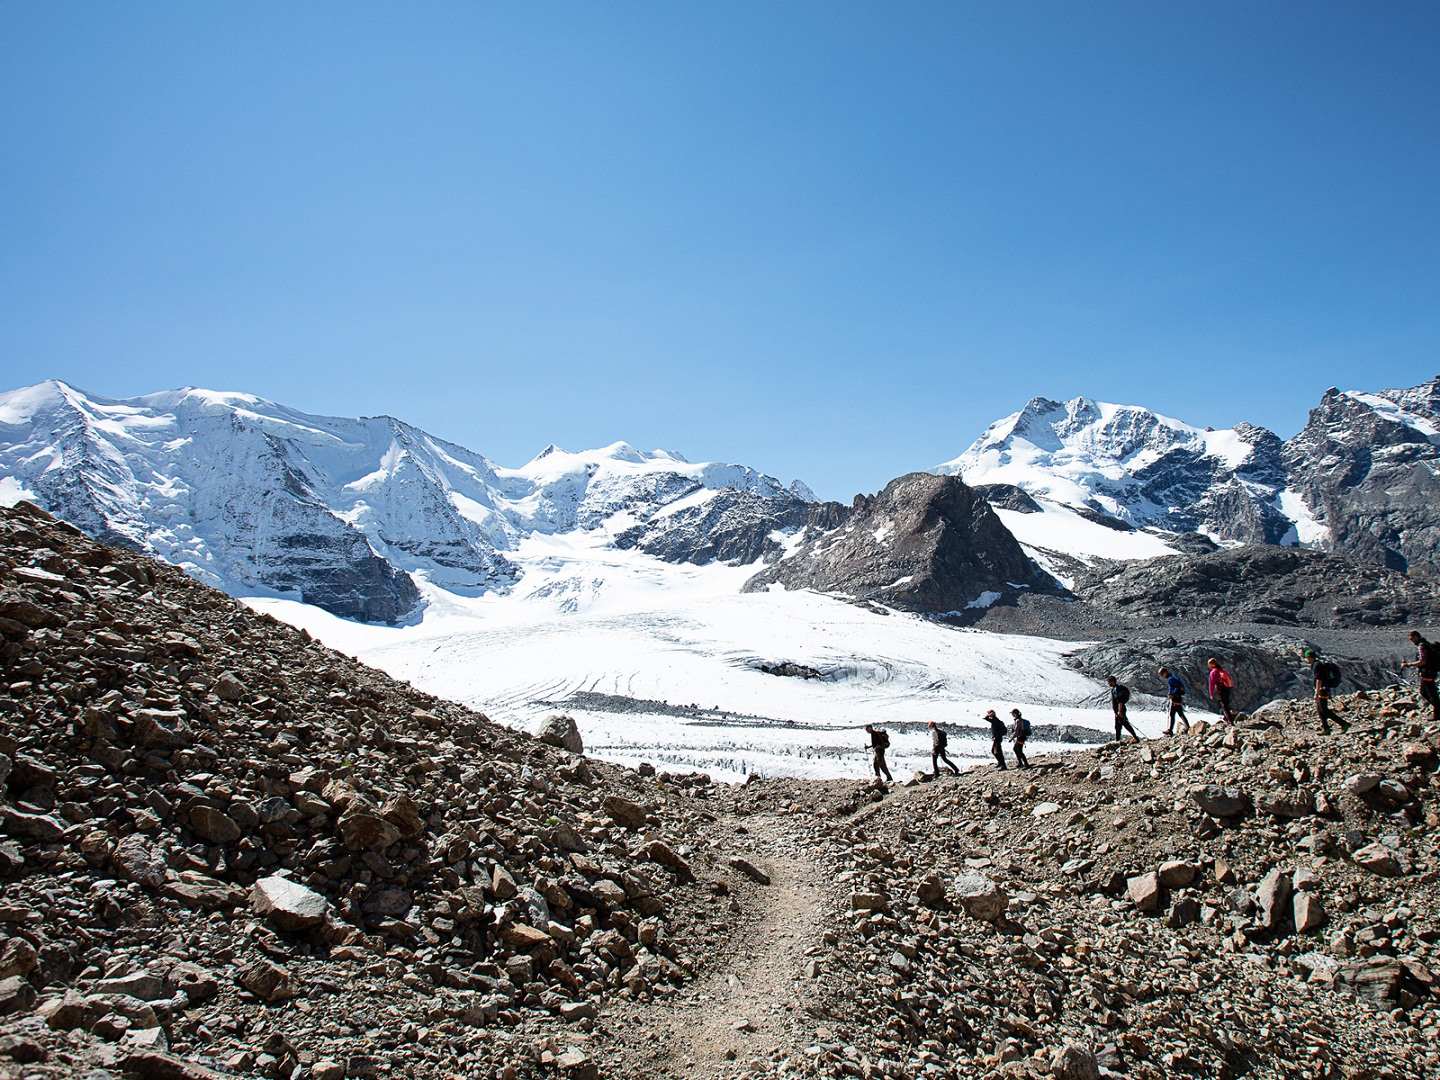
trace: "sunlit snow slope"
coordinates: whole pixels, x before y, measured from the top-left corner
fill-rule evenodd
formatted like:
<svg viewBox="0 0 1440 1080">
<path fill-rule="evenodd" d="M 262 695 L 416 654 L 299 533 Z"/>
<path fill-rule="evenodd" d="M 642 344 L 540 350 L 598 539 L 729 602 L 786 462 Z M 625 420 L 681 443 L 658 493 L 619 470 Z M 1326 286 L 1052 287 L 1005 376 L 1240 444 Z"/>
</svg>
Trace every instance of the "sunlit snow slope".
<svg viewBox="0 0 1440 1080">
<path fill-rule="evenodd" d="M 963 726 L 978 736 L 985 709 L 1021 706 L 1032 722 L 1110 727 L 1101 688 L 1064 665 L 1060 657 L 1075 644 L 958 630 L 906 614 L 881 615 L 806 591 L 738 595 L 738 585 L 754 568 L 687 567 L 685 579 L 652 574 L 654 560 L 634 552 L 597 551 L 551 537 L 521 545 L 517 558 L 549 563 L 549 580 L 523 595 L 460 598 L 431 591 L 423 624 L 396 628 L 357 625 L 292 602 L 256 599 L 252 605 L 305 628 L 321 640 L 431 692 L 465 702 L 506 723 L 525 728 L 560 709 L 577 719 L 589 753 L 611 760 L 707 773 L 734 780 L 748 773 L 860 777 L 869 771 L 863 724 L 883 723 L 893 730 L 892 770 L 899 779 L 929 762 L 926 720 Z M 985 757 L 989 742 L 956 730 L 950 749 L 957 762 Z M 820 678 L 780 677 L 759 669 L 786 661 L 816 669 Z M 523 582 L 542 575 L 528 570 Z"/>
</svg>

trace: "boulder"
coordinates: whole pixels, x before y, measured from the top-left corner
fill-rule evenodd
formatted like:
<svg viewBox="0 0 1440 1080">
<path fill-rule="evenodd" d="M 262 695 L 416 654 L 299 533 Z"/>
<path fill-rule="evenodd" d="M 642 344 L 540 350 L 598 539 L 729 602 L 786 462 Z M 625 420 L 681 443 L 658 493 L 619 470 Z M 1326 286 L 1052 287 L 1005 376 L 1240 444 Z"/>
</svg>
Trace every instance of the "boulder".
<svg viewBox="0 0 1440 1080">
<path fill-rule="evenodd" d="M 1378 787 L 1384 778 L 1381 774 L 1371 772 L 1353 775 L 1347 778 L 1345 782 L 1345 788 L 1350 794 L 1360 796 Z"/>
<path fill-rule="evenodd" d="M 342 840 L 351 851 L 382 851 L 400 839 L 401 833 L 397 827 L 383 817 L 364 809 L 360 809 L 342 816 L 337 826 Z"/>
<path fill-rule="evenodd" d="M 1297 933 L 1305 933 L 1323 926 L 1326 921 L 1326 915 L 1319 897 L 1308 891 L 1294 893 L 1292 900 L 1292 909 L 1294 925 Z"/>
<path fill-rule="evenodd" d="M 1291 790 L 1280 788 L 1263 792 L 1256 798 L 1256 805 L 1261 811 L 1282 819 L 1295 819 L 1312 815 L 1316 810 L 1314 793 L 1306 788 Z"/>
<path fill-rule="evenodd" d="M 241 837 L 242 831 L 236 822 L 226 814 L 210 806 L 200 805 L 191 810 L 189 818 L 192 831 L 210 843 L 223 845 L 232 844 Z"/>
<path fill-rule="evenodd" d="M 536 737 L 544 744 L 564 750 L 574 754 L 583 754 L 584 750 L 582 738 L 575 722 L 570 716 L 555 714 L 543 719 L 536 731 Z"/>
<path fill-rule="evenodd" d="M 609 795 L 603 799 L 603 810 L 615 823 L 628 830 L 637 830 L 643 827 L 648 816 L 645 808 L 638 803 L 619 796 Z"/>
<path fill-rule="evenodd" d="M 1009 896 L 998 884 L 981 874 L 961 874 L 956 879 L 954 889 L 957 901 L 971 917 L 986 921 L 995 921 L 1003 916 L 1008 906 Z"/>
<path fill-rule="evenodd" d="M 413 840 L 423 835 L 426 829 L 426 824 L 420 813 L 420 808 L 414 800 L 404 795 L 396 795 L 386 800 L 381 809 L 381 817 L 399 830 L 400 839 Z"/>
<path fill-rule="evenodd" d="M 257 959 L 241 967 L 236 977 L 241 986 L 264 1001 L 272 1004 L 287 1000 L 295 996 L 292 977 L 287 970 L 264 959 Z"/>
<path fill-rule="evenodd" d="M 1127 896 L 1131 903 L 1142 912 L 1155 912 L 1161 907 L 1162 889 L 1158 873 L 1150 872 L 1127 879 Z"/>
<path fill-rule="evenodd" d="M 274 875 L 256 881 L 251 892 L 251 908 L 254 914 L 267 919 L 279 929 L 289 932 L 302 931 L 323 923 L 329 906 L 327 899 L 322 895 L 286 877 Z"/>
<path fill-rule="evenodd" d="M 167 865 L 163 853 L 141 834 L 133 834 L 122 839 L 116 846 L 112 859 L 117 874 L 121 877 L 157 889 L 164 884 L 167 874 Z"/>
<path fill-rule="evenodd" d="M 1190 863 L 1179 860 L 1173 860 L 1162 863 L 1159 867 L 1157 873 L 1159 884 L 1166 888 L 1182 888 L 1191 885 L 1198 875 L 1198 867 Z"/>
<path fill-rule="evenodd" d="M 18 1013 L 28 1013 L 35 1008 L 37 997 L 35 989 L 22 976 L 16 975 L 0 980 L 0 1016 Z"/>
<path fill-rule="evenodd" d="M 18 975 L 27 976 L 35 970 L 39 962 L 38 955 L 33 945 L 23 938 L 9 938 L 0 947 L 0 979 Z"/>
<path fill-rule="evenodd" d="M 1287 911 L 1291 895 L 1292 883 L 1292 874 L 1276 866 L 1260 882 L 1256 890 L 1256 904 L 1259 911 L 1259 924 L 1266 929 L 1274 930 L 1280 926 Z"/>
<path fill-rule="evenodd" d="M 1357 850 L 1352 854 L 1356 864 L 1377 875 L 1385 877 L 1399 876 L 1402 871 L 1401 863 L 1390 849 L 1379 843 L 1372 843 Z"/>
<path fill-rule="evenodd" d="M 188 747 L 194 742 L 194 733 L 183 712 L 176 710 L 140 709 L 134 713 L 134 741 L 137 746 L 160 750 L 174 750 Z"/>
<path fill-rule="evenodd" d="M 1213 818 L 1226 818 L 1240 816 L 1249 811 L 1252 805 L 1250 796 L 1238 788 L 1226 787 L 1212 784 L 1192 788 L 1190 792 L 1191 798 L 1203 813 Z"/>
<path fill-rule="evenodd" d="M 1099 1065 L 1095 1054 L 1089 1048 L 1073 1042 L 1067 1042 L 1055 1051 L 1050 1062 L 1050 1076 L 1056 1080 L 1099 1080 L 1100 1074 Z"/>
</svg>

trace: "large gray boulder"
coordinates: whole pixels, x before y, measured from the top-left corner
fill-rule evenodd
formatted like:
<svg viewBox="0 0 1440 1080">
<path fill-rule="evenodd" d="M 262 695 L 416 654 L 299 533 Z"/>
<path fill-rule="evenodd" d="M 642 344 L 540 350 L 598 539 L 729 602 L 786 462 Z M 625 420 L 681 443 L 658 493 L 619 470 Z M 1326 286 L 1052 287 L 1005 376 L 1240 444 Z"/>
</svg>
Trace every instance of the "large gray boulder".
<svg viewBox="0 0 1440 1080">
<path fill-rule="evenodd" d="M 543 719 L 536 731 L 536 737 L 543 743 L 576 754 L 583 754 L 584 750 L 582 738 L 573 718 L 560 714 L 554 714 Z"/>
<path fill-rule="evenodd" d="M 252 890 L 252 911 L 257 915 L 268 919 L 279 929 L 292 932 L 308 929 L 324 922 L 329 903 L 324 896 L 286 877 L 274 875 L 256 881 Z"/>
</svg>

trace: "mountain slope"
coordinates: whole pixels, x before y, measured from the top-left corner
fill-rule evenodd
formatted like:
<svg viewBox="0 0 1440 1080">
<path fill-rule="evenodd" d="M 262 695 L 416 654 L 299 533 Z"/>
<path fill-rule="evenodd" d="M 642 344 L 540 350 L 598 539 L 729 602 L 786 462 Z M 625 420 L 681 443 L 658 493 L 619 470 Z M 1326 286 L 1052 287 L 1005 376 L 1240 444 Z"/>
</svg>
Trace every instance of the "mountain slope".
<svg viewBox="0 0 1440 1080">
<path fill-rule="evenodd" d="M 515 551 L 527 537 L 599 530 L 607 536 L 644 527 L 662 508 L 720 489 L 752 498 L 748 520 L 735 523 L 737 550 L 750 551 L 776 529 L 787 529 L 815 497 L 800 483 L 788 487 L 746 466 L 688 462 L 672 452 L 642 453 L 622 443 L 578 455 L 551 447 L 525 466 L 511 470 L 391 417 L 345 419 L 307 414 L 249 395 L 186 389 L 121 401 L 86 394 L 61 382 L 50 382 L 0 396 L 0 494 L 7 503 L 27 497 L 95 536 L 164 558 L 204 581 L 238 594 L 296 597 L 344 617 L 390 623 L 413 617 L 420 600 L 417 580 L 463 595 L 508 590 L 526 572 Z"/>
<path fill-rule="evenodd" d="M 850 520 L 843 526 L 801 543 L 787 556 L 752 578 L 744 587 L 749 593 L 776 585 L 834 593 L 910 611 L 946 614 L 987 605 L 1022 588 L 1051 592 L 1055 585 L 1027 556 L 983 498 L 957 478 L 915 473 L 895 479 L 875 497 L 857 497 Z"/>
<path fill-rule="evenodd" d="M 962 476 L 971 486 L 1009 484 L 1044 503 L 1104 514 L 1132 527 L 1149 527 L 1175 533 L 1201 532 L 1217 539 L 1265 543 L 1278 543 L 1290 526 L 1273 504 L 1285 481 L 1280 439 L 1268 430 L 1245 424 L 1226 430 L 1200 429 L 1135 406 L 1114 405 L 1081 397 L 1063 403 L 1035 397 L 1022 410 L 994 424 L 961 455 L 930 470 L 940 474 Z"/>
</svg>

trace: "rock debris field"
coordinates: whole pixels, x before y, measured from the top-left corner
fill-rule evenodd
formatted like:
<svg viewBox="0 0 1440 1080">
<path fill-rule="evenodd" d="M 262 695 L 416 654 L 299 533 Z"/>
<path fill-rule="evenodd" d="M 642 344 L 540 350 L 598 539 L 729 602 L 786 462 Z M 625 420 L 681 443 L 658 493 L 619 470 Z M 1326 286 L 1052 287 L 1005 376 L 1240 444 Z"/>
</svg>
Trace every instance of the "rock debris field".
<svg viewBox="0 0 1440 1080">
<path fill-rule="evenodd" d="M 1440 1077 L 1436 902 L 1439 733 L 1403 686 L 1338 698 L 1348 733 L 1318 736 L 1308 704 L 1274 702 L 1231 730 L 1198 723 L 1187 736 L 1036 758 L 1035 767 L 875 789 L 855 782 L 759 779 L 737 786 L 596 762 L 572 751 L 563 721 L 545 744 L 366 668 L 160 563 L 94 542 L 25 503 L 0 513 L 0 1078 L 427 1077 L 531 1078 L 728 1077 Z"/>
</svg>

